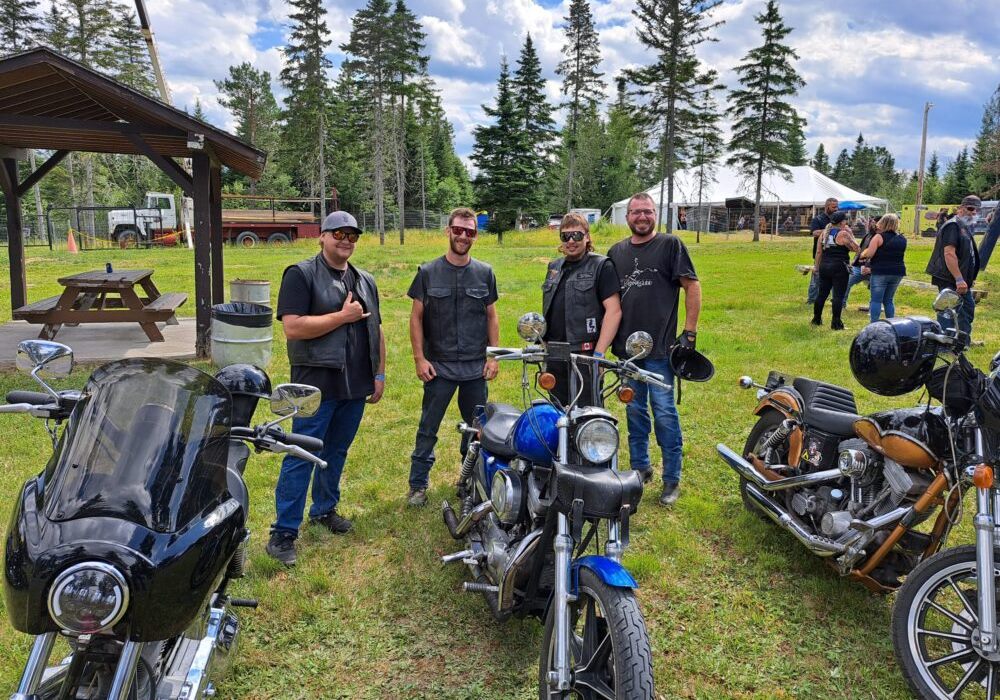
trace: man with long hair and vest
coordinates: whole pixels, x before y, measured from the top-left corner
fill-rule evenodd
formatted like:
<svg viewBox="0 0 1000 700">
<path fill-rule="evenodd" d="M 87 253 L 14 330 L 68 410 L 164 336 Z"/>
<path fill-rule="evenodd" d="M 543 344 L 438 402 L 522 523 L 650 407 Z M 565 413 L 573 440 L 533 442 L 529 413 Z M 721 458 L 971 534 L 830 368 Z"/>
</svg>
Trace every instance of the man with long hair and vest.
<svg viewBox="0 0 1000 700">
<path fill-rule="evenodd" d="M 594 253 L 586 218 L 577 213 L 569 213 L 562 218 L 559 229 L 562 257 L 550 263 L 543 286 L 543 311 L 546 321 L 545 343 L 568 343 L 569 352 L 603 357 L 615 338 L 621 318 L 619 281 L 613 265 L 607 257 Z M 580 362 L 576 389 L 580 394 L 579 406 L 600 405 L 600 389 L 595 366 Z M 564 406 L 568 406 L 573 397 L 569 395 L 571 367 L 566 361 L 550 361 L 545 369 L 556 377 L 556 385 L 550 393 Z"/>
<path fill-rule="evenodd" d="M 284 270 L 276 311 L 285 331 L 292 382 L 313 385 L 322 391 L 322 403 L 314 417 L 293 419 L 292 431 L 324 440 L 324 448 L 318 455 L 328 463 L 327 469 L 319 469 L 309 462 L 287 455 L 283 461 L 275 492 L 277 515 L 266 550 L 270 556 L 290 567 L 296 560 L 295 542 L 303 517 L 307 492 L 312 481 L 312 503 L 308 520 L 339 535 L 349 531 L 353 524 L 337 512 L 340 495 L 340 480 L 349 448 L 357 432 L 367 403 L 379 402 L 385 387 L 385 342 L 381 327 L 378 290 L 373 276 L 349 263 L 361 233 L 353 216 L 340 210 L 327 215 L 321 227 L 319 254 Z"/>
<path fill-rule="evenodd" d="M 470 251 L 478 235 L 476 214 L 468 208 L 457 208 L 450 213 L 447 227 L 448 249 L 444 255 L 420 266 L 407 293 L 412 300 L 409 330 L 417 377 L 422 381 L 424 389 L 421 416 L 411 457 L 408 504 L 412 506 L 426 505 L 429 475 L 435 459 L 434 450 L 440 425 L 448 406 L 457 390 L 459 409 L 464 420 L 472 425 L 476 406 L 485 404 L 487 399 L 487 381 L 496 377 L 498 366 L 496 359 L 486 357 L 486 347 L 499 344 L 499 323 L 495 307 L 498 296 L 496 280 L 491 265 L 471 258 Z"/>
<path fill-rule="evenodd" d="M 622 318 L 613 346 L 614 353 L 621 358 L 626 357 L 625 346 L 627 336 L 636 331 L 647 331 L 653 338 L 651 354 L 635 363 L 641 368 L 663 375 L 666 381 L 672 383 L 674 374 L 671 361 L 684 362 L 695 355 L 697 323 L 701 307 L 701 288 L 692 261 L 684 244 L 676 235 L 657 235 L 657 206 L 648 193 L 640 192 L 629 200 L 625 219 L 632 236 L 614 244 L 608 254 L 620 278 Z M 642 472 L 645 481 L 652 477 L 649 450 L 649 435 L 652 428 L 661 449 L 663 487 L 659 500 L 661 505 L 670 506 L 678 499 L 682 462 L 682 433 L 673 391 L 649 386 L 641 382 L 629 382 L 636 393 L 626 409 L 631 467 Z M 681 289 L 685 298 L 685 315 L 682 329 L 678 335 L 678 308 Z M 674 345 L 679 346 L 678 352 L 672 356 Z"/>
<path fill-rule="evenodd" d="M 959 330 L 966 334 L 966 344 L 970 341 L 975 312 L 975 303 L 972 290 L 980 269 L 980 255 L 971 229 L 982 203 L 977 195 L 969 195 L 964 198 L 955 216 L 946 221 L 939 231 L 926 271 L 939 290 L 952 289 L 958 292 L 962 300 L 957 309 Z M 949 314 L 938 314 L 938 320 L 943 328 L 951 328 L 952 322 Z"/>
</svg>

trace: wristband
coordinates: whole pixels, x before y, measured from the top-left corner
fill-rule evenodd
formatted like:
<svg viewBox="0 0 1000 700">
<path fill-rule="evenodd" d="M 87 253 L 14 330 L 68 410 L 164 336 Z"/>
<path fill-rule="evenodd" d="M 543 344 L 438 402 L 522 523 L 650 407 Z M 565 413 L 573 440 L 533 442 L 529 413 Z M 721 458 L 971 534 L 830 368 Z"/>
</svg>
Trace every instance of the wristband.
<svg viewBox="0 0 1000 700">
<path fill-rule="evenodd" d="M 386 377 L 384 373 L 380 373 L 375 375 L 374 380 L 384 382 Z"/>
<path fill-rule="evenodd" d="M 965 282 L 964 278 L 960 277 L 956 277 L 955 280 L 956 285 L 959 284 L 963 283 Z"/>
<path fill-rule="evenodd" d="M 593 356 L 599 358 L 604 358 L 605 356 L 606 355 L 602 352 L 594 350 L 596 351 L 593 352 Z"/>
</svg>

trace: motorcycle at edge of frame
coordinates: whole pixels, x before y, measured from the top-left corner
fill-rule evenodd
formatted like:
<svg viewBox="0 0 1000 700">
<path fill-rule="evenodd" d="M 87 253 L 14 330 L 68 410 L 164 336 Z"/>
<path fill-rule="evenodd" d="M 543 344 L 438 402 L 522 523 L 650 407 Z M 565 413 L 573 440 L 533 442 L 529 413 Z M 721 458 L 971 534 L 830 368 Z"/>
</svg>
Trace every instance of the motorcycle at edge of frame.
<svg viewBox="0 0 1000 700">
<path fill-rule="evenodd" d="M 899 589 L 891 618 L 894 650 L 905 680 L 916 697 L 928 699 L 993 698 L 1000 694 L 1000 634 L 997 624 L 997 577 L 999 492 L 994 485 L 994 464 L 1000 456 L 1000 352 L 991 363 L 989 376 L 974 367 L 964 354 L 970 337 L 957 329 L 958 293 L 943 289 L 932 304 L 935 312 L 951 315 L 951 328 L 943 331 L 937 321 L 917 316 L 880 320 L 866 326 L 853 341 L 849 357 L 853 375 L 864 388 L 882 396 L 898 396 L 924 387 L 929 398 L 926 404 L 860 416 L 851 390 L 806 378 L 794 378 L 772 371 L 763 386 L 744 376 L 740 381 L 742 388 L 757 388 L 756 422 L 740 455 L 721 443 L 716 450 L 740 477 L 739 486 L 745 508 L 781 526 L 839 573 L 881 594 Z M 949 535 L 962 517 L 964 496 L 970 490 L 976 491 L 975 545 L 944 549 Z"/>
<path fill-rule="evenodd" d="M 235 608 L 258 606 L 255 600 L 230 597 L 229 582 L 244 576 L 249 534 L 247 527 L 249 496 L 242 476 L 251 450 L 292 454 L 324 468 L 326 464 L 312 453 L 322 449 L 322 440 L 283 431 L 277 425 L 290 417 L 314 415 L 321 401 L 318 388 L 299 384 L 272 386 L 265 372 L 251 365 L 230 365 L 213 376 L 184 364 L 151 358 L 114 361 L 95 369 L 82 390 L 54 390 L 45 379 L 68 377 L 73 367 L 73 350 L 56 342 L 29 340 L 18 344 L 17 367 L 31 375 L 46 391 L 11 391 L 0 413 L 23 413 L 45 420 L 54 451 L 42 471 L 26 481 L 17 497 L 5 541 L 3 595 L 11 625 L 35 638 L 13 700 L 185 700 L 212 697 L 237 648 L 240 624 Z M 251 428 L 250 424 L 259 399 L 268 399 L 279 419 Z M 58 636 L 68 642 L 69 654 L 59 662 L 51 659 Z"/>
<path fill-rule="evenodd" d="M 615 361 L 570 352 L 568 343 L 540 343 L 545 333 L 545 318 L 530 312 L 519 319 L 518 334 L 530 344 L 522 349 L 488 347 L 488 355 L 503 361 L 521 361 L 524 411 L 508 404 L 490 403 L 478 408 L 474 425 L 459 424 L 463 458 L 457 489 L 458 513 L 446 500 L 442 505 L 444 520 L 453 538 L 464 541 L 465 550 L 442 557 L 443 563 L 461 562 L 468 566 L 474 580 L 463 583 L 463 590 L 482 593 L 496 620 L 537 615 L 544 625 L 538 676 L 539 698 L 605 698 L 616 700 L 653 698 L 652 660 L 645 623 L 634 594 L 637 583 L 620 559 L 629 542 L 629 521 L 640 503 L 644 485 L 639 471 L 618 471 L 619 432 L 616 419 L 604 407 L 579 405 L 585 387 L 581 366 L 596 378 L 599 369 L 604 371 L 599 403 L 613 395 L 626 404 L 635 394 L 625 379 L 670 389 L 662 376 L 641 369 L 632 362 L 648 355 L 653 343 L 648 333 L 636 332 L 627 341 L 629 360 Z M 541 366 L 551 361 L 569 362 L 568 406 L 541 393 L 554 388 L 556 379 Z M 533 385 L 529 378 L 529 368 L 535 368 Z M 542 397 L 530 401 L 532 390 Z"/>
</svg>

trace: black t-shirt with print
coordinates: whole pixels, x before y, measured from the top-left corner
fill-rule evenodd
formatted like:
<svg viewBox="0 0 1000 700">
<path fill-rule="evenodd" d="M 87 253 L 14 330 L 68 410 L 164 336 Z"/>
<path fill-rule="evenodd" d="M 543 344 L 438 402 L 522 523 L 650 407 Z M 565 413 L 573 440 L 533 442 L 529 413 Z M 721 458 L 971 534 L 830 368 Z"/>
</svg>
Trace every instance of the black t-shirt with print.
<svg viewBox="0 0 1000 700">
<path fill-rule="evenodd" d="M 296 365 L 291 365 L 290 382 L 312 385 L 320 389 L 323 401 L 332 399 L 343 400 L 366 398 L 374 393 L 374 383 L 370 357 L 370 347 L 366 320 L 362 319 L 348 325 L 347 344 L 347 361 L 344 369 Z M 279 320 L 286 315 L 309 316 L 312 298 L 308 282 L 299 268 L 294 266 L 286 271 L 281 284 L 276 315 Z M 364 305 L 356 292 L 357 281 L 350 269 L 340 270 L 329 268 L 332 275 L 342 281 L 347 289 L 353 292 L 353 299 Z"/>
<path fill-rule="evenodd" d="M 642 329 L 651 334 L 655 345 L 649 357 L 655 359 L 665 359 L 677 336 L 678 304 L 681 278 L 697 279 L 693 263 L 682 240 L 675 235 L 658 234 L 646 243 L 635 245 L 628 238 L 612 246 L 608 253 L 620 278 L 622 313 L 622 321 L 612 349 L 618 357 L 625 357 L 625 341 L 631 333 Z"/>
</svg>

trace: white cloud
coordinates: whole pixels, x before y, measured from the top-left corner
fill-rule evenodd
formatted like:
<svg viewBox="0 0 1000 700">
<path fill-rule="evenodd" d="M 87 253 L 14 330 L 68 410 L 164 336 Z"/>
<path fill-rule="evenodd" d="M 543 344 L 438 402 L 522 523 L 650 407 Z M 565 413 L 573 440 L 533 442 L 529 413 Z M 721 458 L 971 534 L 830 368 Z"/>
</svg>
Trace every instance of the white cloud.
<svg viewBox="0 0 1000 700">
<path fill-rule="evenodd" d="M 478 32 L 457 22 L 445 20 L 435 16 L 424 16 L 419 19 L 426 33 L 428 53 L 437 61 L 456 66 L 469 66 L 483 68 L 484 62 L 476 46 L 485 38 Z"/>
</svg>

